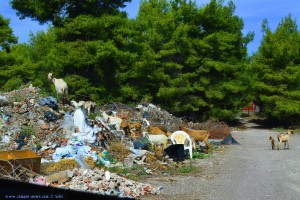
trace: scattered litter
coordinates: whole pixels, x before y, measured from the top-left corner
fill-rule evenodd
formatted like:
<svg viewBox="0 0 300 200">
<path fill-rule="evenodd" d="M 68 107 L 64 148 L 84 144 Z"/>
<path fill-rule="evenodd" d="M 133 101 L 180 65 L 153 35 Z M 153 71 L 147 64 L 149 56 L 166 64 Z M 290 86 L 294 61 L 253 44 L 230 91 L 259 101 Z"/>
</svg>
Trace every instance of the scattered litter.
<svg viewBox="0 0 300 200">
<path fill-rule="evenodd" d="M 232 136 L 230 133 L 225 139 L 220 142 L 222 144 L 226 145 L 235 144 L 239 144 Z"/>
<path fill-rule="evenodd" d="M 44 119 L 45 119 L 49 122 L 54 122 L 58 120 L 59 118 L 57 115 L 50 111 L 46 111 L 44 114 Z"/>
<path fill-rule="evenodd" d="M 110 172 L 108 171 L 105 172 L 105 177 L 108 182 L 110 179 Z"/>
<path fill-rule="evenodd" d="M 43 106 L 47 105 L 48 106 L 54 110 L 56 110 L 57 111 L 59 107 L 58 106 L 57 99 L 51 96 L 48 97 L 39 99 L 41 100 L 39 100 L 39 105 L 42 106 Z"/>
<path fill-rule="evenodd" d="M 86 121 L 85 116 L 83 112 L 79 107 L 75 112 L 73 117 L 74 119 L 74 124 L 77 129 L 78 127 L 78 132 L 73 133 L 73 136 L 77 137 L 78 140 L 83 142 L 86 141 L 90 143 L 94 143 L 96 140 L 96 136 L 92 127 L 87 124 Z"/>
<path fill-rule="evenodd" d="M 100 194 L 113 195 L 121 197 L 138 198 L 144 195 L 153 194 L 158 194 L 162 188 L 150 184 L 140 183 L 118 175 L 110 170 L 114 167 L 130 170 L 137 167 L 132 173 L 136 175 L 145 174 L 152 176 L 156 174 L 157 170 L 165 170 L 175 161 L 162 154 L 158 154 L 145 137 L 141 137 L 141 133 L 147 130 L 148 125 L 164 127 L 165 132 L 175 132 L 180 125 L 184 124 L 188 127 L 196 129 L 210 129 L 211 134 L 226 130 L 226 125 L 214 126 L 212 122 L 206 123 L 192 123 L 176 117 L 151 103 L 142 103 L 136 107 L 117 103 L 102 106 L 95 109 L 100 112 L 90 120 L 84 111 L 71 105 L 65 104 L 58 104 L 57 99 L 51 96 L 44 98 L 40 98 L 40 89 L 32 87 L 23 88 L 0 95 L 0 148 L 4 150 L 30 150 L 40 156 L 40 172 L 30 170 L 21 166 L 13 166 L 15 174 L 9 174 L 0 164 L 0 173 L 1 177 L 29 182 L 34 184 L 78 190 L 82 190 L 86 192 L 96 192 Z M 124 119 L 131 123 L 140 123 L 140 128 L 131 128 L 126 136 L 125 131 L 118 128 L 119 124 L 112 121 L 113 117 L 117 120 Z M 109 120 L 101 115 L 110 116 Z M 169 175 L 165 171 L 163 175 Z"/>
</svg>

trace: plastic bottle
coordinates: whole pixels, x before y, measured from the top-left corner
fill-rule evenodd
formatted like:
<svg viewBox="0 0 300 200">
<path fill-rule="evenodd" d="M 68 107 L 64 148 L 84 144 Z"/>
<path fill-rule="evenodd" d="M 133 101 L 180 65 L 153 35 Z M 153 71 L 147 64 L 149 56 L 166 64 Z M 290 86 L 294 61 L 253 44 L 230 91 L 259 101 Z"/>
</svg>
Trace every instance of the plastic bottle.
<svg viewBox="0 0 300 200">
<path fill-rule="evenodd" d="M 80 154 L 81 155 L 77 155 L 76 154 L 75 159 L 80 166 L 85 169 L 92 169 L 92 167 L 85 163 L 83 156 Z"/>
</svg>

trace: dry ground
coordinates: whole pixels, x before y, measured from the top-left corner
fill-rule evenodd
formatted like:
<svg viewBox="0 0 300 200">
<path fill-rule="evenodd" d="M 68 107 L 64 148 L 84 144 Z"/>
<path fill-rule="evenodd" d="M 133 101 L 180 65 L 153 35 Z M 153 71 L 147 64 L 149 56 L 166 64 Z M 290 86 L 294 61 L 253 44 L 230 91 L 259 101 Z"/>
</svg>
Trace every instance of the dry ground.
<svg viewBox="0 0 300 200">
<path fill-rule="evenodd" d="M 269 140 L 269 136 L 276 138 L 277 133 L 272 129 L 261 127 L 254 123 L 242 119 L 245 129 L 237 130 L 232 132 L 233 136 L 241 145 L 224 145 L 223 151 L 214 154 L 209 159 L 197 160 L 194 164 L 201 169 L 200 173 L 173 177 L 167 175 L 146 180 L 149 182 L 162 187 L 161 194 L 156 196 L 146 196 L 141 199 L 178 199 L 193 200 L 197 199 L 214 200 L 231 200 L 282 199 L 288 200 L 291 199 L 300 199 L 300 137 L 299 133 L 295 133 L 292 137 L 290 147 L 292 148 L 283 150 L 283 145 L 280 151 L 271 149 L 271 145 Z"/>
</svg>

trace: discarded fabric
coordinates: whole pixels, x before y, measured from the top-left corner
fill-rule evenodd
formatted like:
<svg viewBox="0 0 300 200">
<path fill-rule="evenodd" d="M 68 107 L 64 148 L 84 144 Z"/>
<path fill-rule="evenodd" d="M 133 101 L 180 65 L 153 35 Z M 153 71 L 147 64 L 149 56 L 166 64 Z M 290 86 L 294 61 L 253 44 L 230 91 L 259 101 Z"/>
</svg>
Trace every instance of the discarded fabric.
<svg viewBox="0 0 300 200">
<path fill-rule="evenodd" d="M 148 148 L 148 144 L 150 144 L 149 140 L 145 137 L 139 137 L 139 139 L 138 137 L 134 143 L 133 141 L 133 145 L 135 149 L 144 149 L 149 150 Z"/>
<path fill-rule="evenodd" d="M 229 135 L 227 135 L 225 139 L 221 141 L 221 144 L 226 145 L 235 144 L 239 144 L 232 136 L 230 133 Z"/>
<path fill-rule="evenodd" d="M 137 149 L 145 149 L 146 145 L 145 144 L 138 141 L 134 142 L 133 141 L 134 148 Z"/>
<path fill-rule="evenodd" d="M 49 122 L 54 121 L 54 122 L 58 120 L 59 118 L 57 115 L 50 111 L 46 111 L 44 114 L 44 118 Z"/>
<path fill-rule="evenodd" d="M 58 110 L 58 106 L 57 99 L 51 96 L 48 96 L 48 97 L 40 99 L 39 101 L 39 105 L 41 106 L 45 106 L 46 105 L 53 109 L 54 110 L 58 111 L 56 110 Z"/>
<path fill-rule="evenodd" d="M 27 136 L 26 135 L 25 133 L 20 133 L 18 137 L 15 141 L 17 141 L 15 142 L 20 144 L 18 145 L 17 150 L 20 150 L 23 146 L 27 145 L 27 142 L 25 141 Z"/>
</svg>

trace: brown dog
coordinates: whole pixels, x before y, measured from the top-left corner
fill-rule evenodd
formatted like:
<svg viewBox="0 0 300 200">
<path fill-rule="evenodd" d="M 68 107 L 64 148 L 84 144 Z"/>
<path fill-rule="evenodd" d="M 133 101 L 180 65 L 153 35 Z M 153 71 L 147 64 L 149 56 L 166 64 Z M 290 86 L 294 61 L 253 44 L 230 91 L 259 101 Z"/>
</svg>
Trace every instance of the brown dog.
<svg viewBox="0 0 300 200">
<path fill-rule="evenodd" d="M 272 150 L 275 150 L 275 141 L 273 137 L 271 136 L 270 135 L 269 139 L 271 142 Z"/>
</svg>

